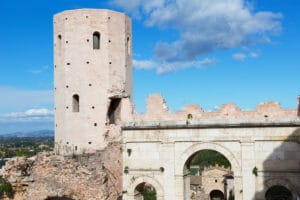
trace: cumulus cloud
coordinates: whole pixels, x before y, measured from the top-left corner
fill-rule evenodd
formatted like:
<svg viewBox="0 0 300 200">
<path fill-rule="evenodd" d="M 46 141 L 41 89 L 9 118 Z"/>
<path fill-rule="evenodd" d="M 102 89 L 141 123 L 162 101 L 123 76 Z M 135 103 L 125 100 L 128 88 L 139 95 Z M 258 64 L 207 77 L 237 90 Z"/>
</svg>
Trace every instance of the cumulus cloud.
<svg viewBox="0 0 300 200">
<path fill-rule="evenodd" d="M 214 65 L 217 62 L 215 61 L 217 60 L 213 59 L 206 58 L 206 59 L 194 61 L 190 61 L 184 62 L 180 61 L 174 62 L 158 62 L 151 60 L 142 60 L 140 61 L 134 60 L 133 63 L 134 68 L 138 69 L 147 70 L 152 69 L 156 70 L 157 74 L 162 75 L 160 74 L 165 74 L 174 72 L 180 70 L 190 68 L 202 68 L 202 67 Z"/>
<path fill-rule="evenodd" d="M 49 122 L 53 121 L 54 114 L 53 111 L 49 110 L 45 108 L 35 108 L 27 110 L 24 112 L 16 112 L 5 114 L 0 115 L 0 122 L 10 122 L 8 123 L 17 122 Z"/>
<path fill-rule="evenodd" d="M 122 8 L 133 15 L 142 18 L 147 26 L 156 26 L 175 29 L 179 32 L 179 38 L 172 42 L 158 42 L 154 50 L 154 55 L 156 59 L 162 62 L 179 62 L 195 60 L 201 56 L 210 53 L 226 49 L 237 48 L 243 46 L 247 46 L 262 42 L 269 43 L 271 40 L 269 36 L 280 33 L 282 14 L 265 11 L 256 11 L 244 0 L 191 0 L 187 2 L 186 0 L 154 0 L 150 1 L 146 0 L 113 0 L 113 4 Z"/>
</svg>

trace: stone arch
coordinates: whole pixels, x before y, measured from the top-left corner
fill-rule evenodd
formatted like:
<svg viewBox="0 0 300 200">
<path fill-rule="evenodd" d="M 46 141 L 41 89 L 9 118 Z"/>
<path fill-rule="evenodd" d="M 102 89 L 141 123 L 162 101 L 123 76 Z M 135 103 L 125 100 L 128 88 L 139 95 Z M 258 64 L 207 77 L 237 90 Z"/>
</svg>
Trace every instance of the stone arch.
<svg viewBox="0 0 300 200">
<path fill-rule="evenodd" d="M 227 148 L 219 144 L 215 143 L 208 143 L 204 142 L 206 143 L 197 143 L 192 145 L 185 150 L 178 158 L 176 163 L 177 163 L 175 171 L 176 175 L 183 175 L 183 171 L 185 163 L 190 157 L 191 156 L 195 153 L 202 150 L 213 150 L 218 152 L 222 154 L 227 158 L 230 163 L 235 176 L 241 176 L 241 167 L 238 160 L 231 151 Z"/>
<path fill-rule="evenodd" d="M 224 193 L 221 191 L 217 189 L 212 189 L 214 190 L 211 190 L 209 195 L 210 197 L 210 199 L 215 199 L 213 198 L 217 197 L 221 200 L 224 200 L 225 198 Z"/>
<path fill-rule="evenodd" d="M 134 179 L 134 180 L 129 187 L 127 191 L 129 196 L 134 196 L 134 191 L 136 187 L 137 186 L 143 182 L 151 184 L 155 189 L 157 197 L 157 200 L 163 200 L 163 196 L 164 194 L 162 185 L 158 182 L 155 178 L 146 176 L 141 176 Z"/>
<path fill-rule="evenodd" d="M 298 194 L 296 189 L 294 187 L 290 182 L 288 179 L 280 178 L 273 178 L 269 179 L 265 181 L 265 185 L 264 196 L 265 196 L 268 190 L 269 189 L 274 186 L 282 186 L 288 189 L 292 194 L 293 199 L 296 199 L 297 198 L 297 194 Z"/>
</svg>

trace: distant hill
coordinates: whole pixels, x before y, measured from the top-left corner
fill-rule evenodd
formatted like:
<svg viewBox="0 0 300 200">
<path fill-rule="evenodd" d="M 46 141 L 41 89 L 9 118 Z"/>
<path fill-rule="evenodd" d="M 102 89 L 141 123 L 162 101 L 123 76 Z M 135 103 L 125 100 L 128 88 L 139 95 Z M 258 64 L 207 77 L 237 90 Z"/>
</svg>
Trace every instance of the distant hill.
<svg viewBox="0 0 300 200">
<path fill-rule="evenodd" d="M 22 132 L 18 132 L 3 134 L 0 135 L 0 138 L 6 138 L 10 137 L 8 138 L 14 137 L 15 139 L 15 137 L 19 138 L 26 137 L 39 137 L 50 136 L 50 137 L 54 136 L 54 130 L 36 130 L 38 131 Z"/>
</svg>

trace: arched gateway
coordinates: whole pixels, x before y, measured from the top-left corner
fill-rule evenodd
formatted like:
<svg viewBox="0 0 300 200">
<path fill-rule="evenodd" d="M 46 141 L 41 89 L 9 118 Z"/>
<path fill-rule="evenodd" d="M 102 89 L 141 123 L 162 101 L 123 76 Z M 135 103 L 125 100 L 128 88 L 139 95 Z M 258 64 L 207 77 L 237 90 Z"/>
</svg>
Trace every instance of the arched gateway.
<svg viewBox="0 0 300 200">
<path fill-rule="evenodd" d="M 182 170 L 184 166 L 186 161 L 194 154 L 202 150 L 213 150 L 218 152 L 225 156 L 231 164 L 232 169 L 236 174 L 236 176 L 240 176 L 241 169 L 238 160 L 232 152 L 226 147 L 221 145 L 221 144 L 210 142 L 211 143 L 206 142 L 204 143 L 192 143 L 181 155 L 176 161 L 178 167 L 176 167 L 176 172 L 177 174 L 181 174 L 183 173 Z M 181 168 L 178 166 L 182 166 Z"/>
<path fill-rule="evenodd" d="M 124 14 L 107 10 L 87 9 L 65 11 L 54 16 L 54 47 L 55 123 L 55 148 L 57 153 L 67 154 L 103 150 L 112 142 L 119 144 L 122 151 L 122 159 L 117 152 L 111 152 L 112 156 L 124 173 L 116 178 L 117 186 L 117 190 L 122 193 L 125 200 L 132 199 L 136 186 L 144 182 L 151 184 L 157 192 L 157 199 L 176 200 L 181 200 L 185 198 L 184 192 L 183 169 L 188 158 L 196 152 L 205 149 L 218 151 L 230 161 L 233 174 L 235 199 L 240 200 L 255 199 L 259 190 L 262 194 L 266 190 L 265 178 L 285 177 L 296 190 L 292 193 L 300 194 L 300 176 L 299 167 L 300 159 L 299 155 L 300 151 L 300 97 L 298 101 L 298 109 L 281 109 L 278 102 L 268 102 L 257 105 L 256 110 L 244 111 L 233 104 L 225 104 L 218 110 L 211 112 L 206 112 L 197 105 L 189 105 L 179 112 L 173 113 L 169 112 L 163 97 L 157 94 L 150 95 L 147 101 L 147 111 L 143 114 L 136 114 L 133 108 L 132 95 L 132 49 L 131 20 Z M 107 158 L 109 164 L 113 159 Z M 260 194 L 260 200 L 265 197 Z"/>
<path fill-rule="evenodd" d="M 180 195 L 178 192 L 178 195 L 183 196 L 183 199 L 187 200 L 191 199 L 191 196 L 197 195 L 201 194 L 209 196 L 209 193 L 204 190 L 209 190 L 209 187 L 213 187 L 210 190 L 214 189 L 212 184 L 207 184 L 204 182 L 215 182 L 214 185 L 220 185 L 220 181 L 223 182 L 221 187 L 219 186 L 222 191 L 228 193 L 229 196 L 229 189 L 227 192 L 227 188 L 222 188 L 222 186 L 225 187 L 226 177 L 222 177 L 223 176 L 237 177 L 235 181 L 235 178 L 233 178 L 233 185 L 236 185 L 236 187 L 231 186 L 231 191 L 233 195 L 238 192 L 233 191 L 239 189 L 239 185 L 240 179 L 239 180 L 241 170 L 240 165 L 237 159 L 231 151 L 227 148 L 217 143 L 211 143 L 205 142 L 207 143 L 194 143 L 183 152 L 180 157 L 176 158 L 176 166 L 175 170 L 178 177 L 182 177 L 182 183 L 179 185 L 183 185 L 182 189 L 178 187 L 176 190 L 180 191 L 184 194 Z M 197 186 L 201 188 L 196 192 L 194 190 L 194 194 L 190 189 L 191 185 L 191 176 L 187 169 L 187 163 L 191 157 L 193 157 L 196 153 L 202 151 L 206 151 L 204 150 L 208 150 L 216 152 L 222 155 L 230 162 L 231 168 L 230 172 L 224 174 L 220 177 L 219 173 L 217 172 L 209 177 L 202 176 L 200 183 Z M 233 172 L 233 175 L 228 173 Z M 193 179 L 198 177 L 192 177 Z"/>
<path fill-rule="evenodd" d="M 208 179 L 215 181 L 206 194 L 210 195 L 210 191 L 217 190 L 223 191 L 225 198 L 232 200 L 264 199 L 267 186 L 265 182 L 266 178 L 270 178 L 278 176 L 285 177 L 293 185 L 296 193 L 300 193 L 300 188 L 296 187 L 300 180 L 300 174 L 298 170 L 299 159 L 294 156 L 300 152 L 300 146 L 296 141 L 299 134 L 296 127 L 289 127 L 291 123 L 279 118 L 277 119 L 262 122 L 248 119 L 247 123 L 238 123 L 234 120 L 205 122 L 199 121 L 192 122 L 182 121 L 165 121 L 161 123 L 143 122 L 138 122 L 126 124 L 122 129 L 124 153 L 123 154 L 123 166 L 127 173 L 123 175 L 123 180 L 124 196 L 125 199 L 131 199 L 134 189 L 139 183 L 148 181 L 135 181 L 137 177 L 147 177 L 161 186 L 161 191 L 153 183 L 147 182 L 154 186 L 161 198 L 167 200 L 171 199 L 176 200 L 188 200 L 193 199 L 189 188 L 193 188 L 196 192 L 202 189 L 203 185 L 200 180 L 193 180 L 194 185 L 185 181 L 191 181 L 185 177 L 189 175 L 185 169 L 186 162 L 196 153 L 200 151 L 207 150 L 215 151 L 223 155 L 230 163 L 231 168 L 228 173 L 222 172 L 225 177 L 221 180 L 218 176 Z M 227 181 L 223 184 L 224 189 L 218 186 L 219 181 Z M 213 193 L 213 198 L 221 198 Z M 224 187 L 232 187 L 229 191 Z M 293 171 L 286 171 L 283 169 L 290 169 Z M 213 169 L 216 170 L 222 171 L 222 169 Z M 206 173 L 210 176 L 213 173 Z"/>
<path fill-rule="evenodd" d="M 279 185 L 275 185 L 268 189 L 265 195 L 266 200 L 293 200 L 293 196 L 290 190 L 289 191 L 286 187 Z"/>
<path fill-rule="evenodd" d="M 145 190 L 146 189 L 150 192 L 156 191 L 155 192 L 155 199 L 158 200 L 162 200 L 164 199 L 163 194 L 164 194 L 162 185 L 155 179 L 151 177 L 145 176 L 140 176 L 138 177 L 134 177 L 131 181 L 127 191 L 125 196 L 127 196 L 126 200 L 136 200 L 143 199 L 143 193 Z"/>
</svg>

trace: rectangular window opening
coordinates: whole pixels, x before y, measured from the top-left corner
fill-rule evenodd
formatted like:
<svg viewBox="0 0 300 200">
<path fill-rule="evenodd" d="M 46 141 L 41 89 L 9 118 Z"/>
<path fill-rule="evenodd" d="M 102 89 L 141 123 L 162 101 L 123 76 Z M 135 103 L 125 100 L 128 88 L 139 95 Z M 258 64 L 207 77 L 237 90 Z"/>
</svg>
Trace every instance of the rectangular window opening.
<svg viewBox="0 0 300 200">
<path fill-rule="evenodd" d="M 79 95 L 75 94 L 74 96 L 73 94 L 72 103 L 72 108 L 73 112 L 79 112 Z"/>
<path fill-rule="evenodd" d="M 116 124 L 120 122 L 121 120 L 121 98 L 112 98 L 108 110 L 107 117 L 110 125 L 111 124 Z"/>
<path fill-rule="evenodd" d="M 98 32 L 94 32 L 93 35 L 93 49 L 100 49 L 100 33 Z"/>
</svg>

